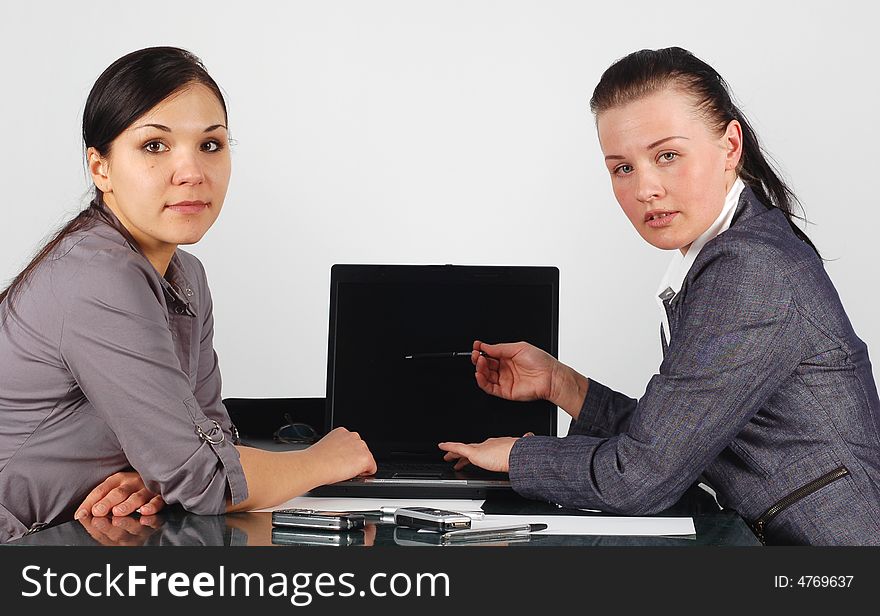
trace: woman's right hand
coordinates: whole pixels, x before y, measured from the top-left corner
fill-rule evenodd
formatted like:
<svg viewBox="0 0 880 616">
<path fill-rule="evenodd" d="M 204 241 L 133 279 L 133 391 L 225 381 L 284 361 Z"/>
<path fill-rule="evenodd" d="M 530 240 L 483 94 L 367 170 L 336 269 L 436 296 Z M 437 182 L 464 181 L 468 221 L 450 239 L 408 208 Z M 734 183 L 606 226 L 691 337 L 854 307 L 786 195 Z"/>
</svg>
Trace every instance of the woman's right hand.
<svg viewBox="0 0 880 616">
<path fill-rule="evenodd" d="M 583 405 L 589 385 L 589 380 L 541 349 L 525 342 L 492 344 L 475 341 L 471 357 L 476 369 L 475 377 L 479 387 L 489 394 L 514 401 L 548 400 L 576 419 Z"/>
<path fill-rule="evenodd" d="M 555 358 L 542 350 L 526 342 L 490 344 L 475 340 L 471 357 L 476 369 L 476 381 L 480 388 L 489 394 L 509 400 L 528 401 L 539 399 L 550 400 L 552 393 L 554 371 L 559 363 Z"/>
<path fill-rule="evenodd" d="M 376 463 L 366 443 L 362 440 L 357 432 L 351 432 L 341 426 L 333 430 L 306 450 L 310 454 L 321 485 L 343 481 L 359 475 L 370 475 L 375 473 L 377 469 Z"/>
</svg>

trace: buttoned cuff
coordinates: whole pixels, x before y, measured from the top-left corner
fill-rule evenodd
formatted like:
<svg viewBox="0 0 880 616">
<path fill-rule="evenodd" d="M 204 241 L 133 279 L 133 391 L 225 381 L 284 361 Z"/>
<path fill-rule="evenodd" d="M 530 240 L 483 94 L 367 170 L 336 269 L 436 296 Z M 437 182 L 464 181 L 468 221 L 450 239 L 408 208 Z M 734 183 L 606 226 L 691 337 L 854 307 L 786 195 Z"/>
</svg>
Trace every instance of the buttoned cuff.
<svg viewBox="0 0 880 616">
<path fill-rule="evenodd" d="M 559 441 L 558 437 L 538 436 L 521 437 L 514 443 L 509 455 L 509 475 L 512 488 L 520 495 L 531 498 L 541 498 L 536 490 L 549 471 L 546 461 L 549 456 L 553 457 L 554 441 Z"/>
<path fill-rule="evenodd" d="M 192 419 L 197 436 L 201 439 L 202 443 L 198 453 L 188 463 L 192 462 L 193 466 L 200 466 L 199 471 L 193 472 L 196 477 L 201 473 L 215 476 L 202 478 L 203 484 L 208 486 L 201 496 L 184 497 L 179 500 L 188 510 L 197 513 L 225 513 L 227 489 L 232 504 L 237 504 L 248 498 L 248 489 L 238 450 L 232 442 L 231 433 L 224 431 L 218 422 L 206 416 L 198 407 L 194 399 L 184 401 Z M 223 468 L 210 464 L 206 457 L 208 451 L 212 452 Z M 213 511 L 199 511 L 202 507 L 217 508 Z M 225 479 L 225 486 L 216 480 Z M 183 487 L 182 493 L 188 491 Z"/>
<path fill-rule="evenodd" d="M 586 435 L 607 437 L 613 435 L 611 428 L 615 423 L 614 419 L 607 415 L 613 411 L 612 399 L 615 392 L 609 388 L 590 378 L 587 394 L 577 419 L 570 423 L 568 435 Z"/>
</svg>

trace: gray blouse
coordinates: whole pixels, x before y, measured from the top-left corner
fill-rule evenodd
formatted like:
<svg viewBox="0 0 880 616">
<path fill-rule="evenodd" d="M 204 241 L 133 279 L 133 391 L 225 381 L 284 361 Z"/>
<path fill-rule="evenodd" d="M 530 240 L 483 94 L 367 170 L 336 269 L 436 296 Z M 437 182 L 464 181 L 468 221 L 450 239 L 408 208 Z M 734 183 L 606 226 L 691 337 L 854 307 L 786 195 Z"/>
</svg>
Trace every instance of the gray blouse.
<svg viewBox="0 0 880 616">
<path fill-rule="evenodd" d="M 0 544 L 41 526 L 71 520 L 76 507 L 94 487 L 114 472 L 134 468 L 150 490 L 161 494 L 167 503 L 178 503 L 191 512 L 206 514 L 223 513 L 227 497 L 235 504 L 247 498 L 246 481 L 232 437 L 233 426 L 221 401 L 221 379 L 213 343 L 212 303 L 203 267 L 196 257 L 177 249 L 164 279 L 117 230 L 100 221 L 91 228 L 68 236 L 15 293 L 10 311 L 7 298 L 0 307 Z"/>
</svg>

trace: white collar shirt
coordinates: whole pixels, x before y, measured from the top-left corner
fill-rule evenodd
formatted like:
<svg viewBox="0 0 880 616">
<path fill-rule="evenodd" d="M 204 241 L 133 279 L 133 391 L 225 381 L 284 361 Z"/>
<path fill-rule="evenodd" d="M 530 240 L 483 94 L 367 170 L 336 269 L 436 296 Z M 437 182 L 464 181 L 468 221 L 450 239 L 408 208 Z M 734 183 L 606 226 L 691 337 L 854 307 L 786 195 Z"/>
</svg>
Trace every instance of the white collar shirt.
<svg viewBox="0 0 880 616">
<path fill-rule="evenodd" d="M 725 231 L 730 227 L 741 193 L 745 186 L 741 179 L 737 177 L 726 196 L 724 204 L 719 215 L 709 228 L 692 243 L 684 256 L 680 250 L 675 250 L 671 261 L 658 287 L 655 298 L 661 314 L 662 331 L 668 344 L 671 339 L 668 318 L 663 300 L 670 299 L 680 291 L 685 278 L 704 245 Z"/>
</svg>

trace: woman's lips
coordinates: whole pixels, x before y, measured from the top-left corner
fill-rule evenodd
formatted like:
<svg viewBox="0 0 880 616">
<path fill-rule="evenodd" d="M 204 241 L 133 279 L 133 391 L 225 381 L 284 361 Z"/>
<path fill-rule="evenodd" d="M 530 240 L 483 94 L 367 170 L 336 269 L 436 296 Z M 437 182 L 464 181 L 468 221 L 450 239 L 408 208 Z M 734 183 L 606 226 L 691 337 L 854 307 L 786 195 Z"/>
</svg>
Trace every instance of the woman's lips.
<svg viewBox="0 0 880 616">
<path fill-rule="evenodd" d="M 661 228 L 670 225 L 676 216 L 677 218 L 678 212 L 671 212 L 667 213 L 659 214 L 647 220 L 646 223 L 650 228 Z"/>
<path fill-rule="evenodd" d="M 200 201 L 185 201 L 167 205 L 166 208 L 178 213 L 185 214 L 196 214 L 207 208 L 210 204 Z"/>
</svg>

